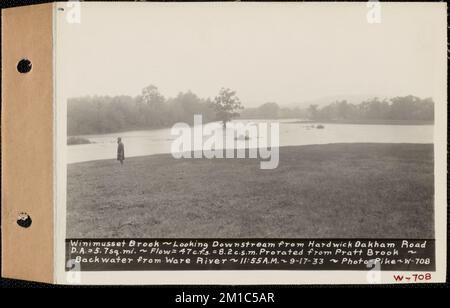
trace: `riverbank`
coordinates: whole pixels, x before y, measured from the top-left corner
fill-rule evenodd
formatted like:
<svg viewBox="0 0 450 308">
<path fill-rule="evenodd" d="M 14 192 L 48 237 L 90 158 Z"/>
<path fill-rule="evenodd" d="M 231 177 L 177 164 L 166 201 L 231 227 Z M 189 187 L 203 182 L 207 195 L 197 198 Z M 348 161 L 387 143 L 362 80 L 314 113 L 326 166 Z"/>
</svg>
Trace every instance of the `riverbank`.
<svg viewBox="0 0 450 308">
<path fill-rule="evenodd" d="M 72 164 L 68 165 L 67 238 L 172 237 L 217 237 L 356 238 L 430 238 L 434 237 L 433 222 L 433 146 L 429 144 L 331 144 L 287 147 L 280 148 L 280 166 L 273 170 L 259 170 L 259 161 L 254 159 L 175 159 L 169 154 L 130 158 L 122 166 L 114 159 Z"/>
</svg>

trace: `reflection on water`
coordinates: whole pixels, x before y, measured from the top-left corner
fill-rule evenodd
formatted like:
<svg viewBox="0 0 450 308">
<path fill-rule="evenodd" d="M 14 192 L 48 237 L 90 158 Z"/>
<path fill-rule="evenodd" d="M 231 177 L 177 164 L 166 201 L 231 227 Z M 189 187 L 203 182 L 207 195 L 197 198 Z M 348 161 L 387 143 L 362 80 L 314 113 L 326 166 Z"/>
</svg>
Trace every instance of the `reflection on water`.
<svg viewBox="0 0 450 308">
<path fill-rule="evenodd" d="M 279 138 L 280 146 L 338 143 L 368 142 L 373 143 L 433 143 L 433 125 L 380 125 L 324 124 L 322 129 L 317 129 L 317 123 L 298 123 L 294 120 L 279 120 Z M 134 131 L 110 134 L 81 136 L 90 140 L 92 144 L 74 145 L 68 146 L 68 163 L 82 162 L 86 161 L 115 158 L 117 146 L 116 140 L 120 135 L 125 146 L 125 157 L 131 157 L 165 153 L 170 153 L 172 141 L 177 137 L 171 135 L 171 128 L 164 129 L 141 131 Z M 252 123 L 266 122 L 270 120 L 237 120 L 244 123 Z M 237 147 L 243 147 L 249 141 L 237 140 Z M 209 123 L 213 125 L 221 129 L 219 123 Z"/>
</svg>

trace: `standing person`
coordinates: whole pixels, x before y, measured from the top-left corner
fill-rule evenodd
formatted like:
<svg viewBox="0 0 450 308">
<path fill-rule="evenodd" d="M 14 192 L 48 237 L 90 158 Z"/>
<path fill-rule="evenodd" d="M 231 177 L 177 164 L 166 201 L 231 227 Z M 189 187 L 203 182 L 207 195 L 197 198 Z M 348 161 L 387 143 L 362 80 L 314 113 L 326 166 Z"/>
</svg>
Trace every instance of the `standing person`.
<svg viewBox="0 0 450 308">
<path fill-rule="evenodd" d="M 124 153 L 124 144 L 122 142 L 121 137 L 118 137 L 117 141 L 118 145 L 117 152 L 117 160 L 119 160 L 122 166 L 125 158 Z"/>
</svg>

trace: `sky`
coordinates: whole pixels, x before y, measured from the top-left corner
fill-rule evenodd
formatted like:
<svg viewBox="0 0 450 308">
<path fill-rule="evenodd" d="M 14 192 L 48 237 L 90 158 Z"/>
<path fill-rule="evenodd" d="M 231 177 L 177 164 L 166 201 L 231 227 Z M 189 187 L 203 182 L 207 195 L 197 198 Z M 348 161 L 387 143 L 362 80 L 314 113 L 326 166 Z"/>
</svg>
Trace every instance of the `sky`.
<svg viewBox="0 0 450 308">
<path fill-rule="evenodd" d="M 222 86 L 236 90 L 244 106 L 251 107 L 267 102 L 276 102 L 282 105 L 305 102 L 325 97 L 366 96 L 388 97 L 411 94 L 421 97 L 432 97 L 436 91 L 438 71 L 442 65 L 442 50 L 446 24 L 446 13 L 444 4 L 431 4 L 381 3 L 381 23 L 367 23 L 369 9 L 365 3 L 195 3 L 82 3 L 79 23 L 68 23 L 65 15 L 71 10 L 58 11 L 57 36 L 57 79 L 65 97 L 92 95 L 139 95 L 143 87 L 153 83 L 166 98 L 189 90 L 204 98 L 216 96 Z"/>
</svg>

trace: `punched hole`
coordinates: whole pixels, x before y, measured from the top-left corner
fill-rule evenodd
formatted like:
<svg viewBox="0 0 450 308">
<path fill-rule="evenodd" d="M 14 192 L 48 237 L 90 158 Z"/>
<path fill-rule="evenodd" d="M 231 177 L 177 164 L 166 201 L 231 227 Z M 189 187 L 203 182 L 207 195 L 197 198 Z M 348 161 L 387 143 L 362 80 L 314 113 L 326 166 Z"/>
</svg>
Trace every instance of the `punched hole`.
<svg viewBox="0 0 450 308">
<path fill-rule="evenodd" d="M 26 213 L 22 213 L 24 212 L 20 213 L 17 220 L 17 224 L 21 227 L 26 228 L 30 227 L 32 223 L 32 220 L 30 216 Z"/>
<path fill-rule="evenodd" d="M 32 68 L 32 64 L 30 60 L 26 59 L 23 59 L 18 62 L 17 67 L 18 72 L 23 73 L 23 74 L 26 73 L 30 72 Z"/>
</svg>

